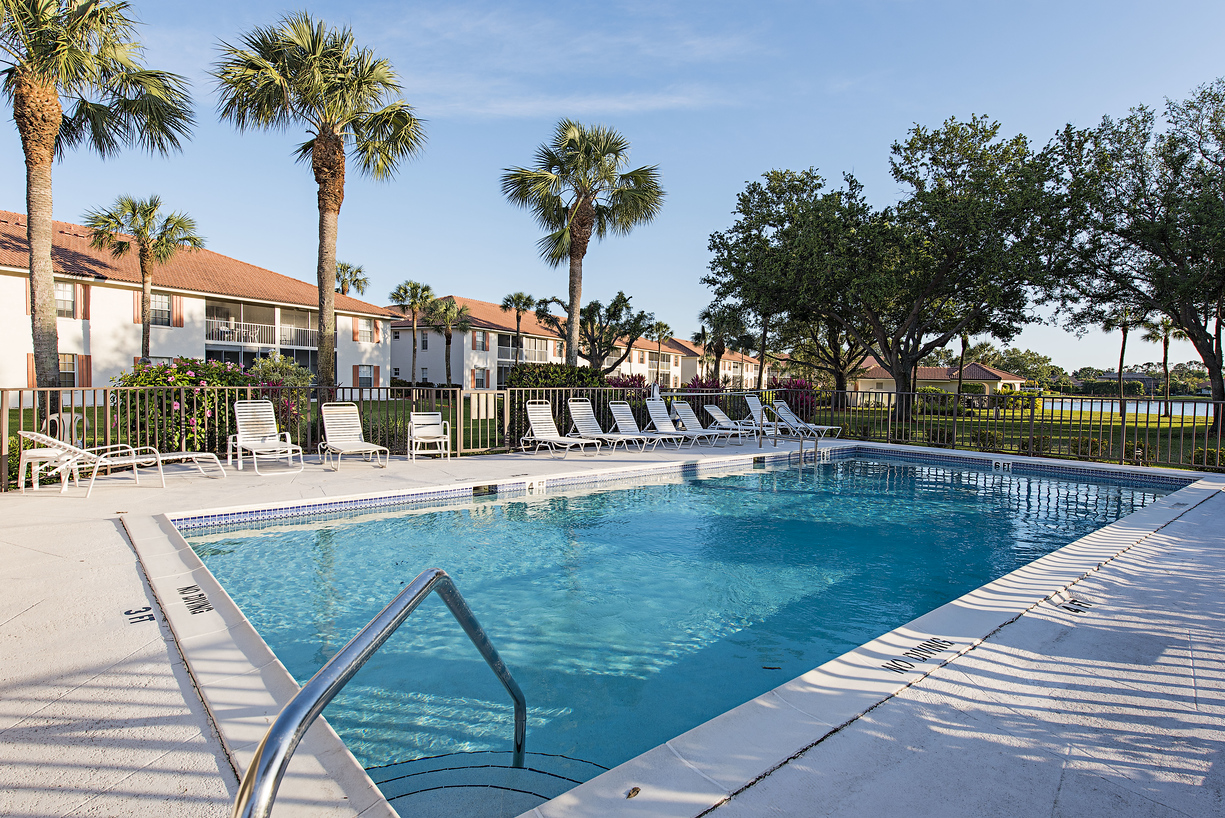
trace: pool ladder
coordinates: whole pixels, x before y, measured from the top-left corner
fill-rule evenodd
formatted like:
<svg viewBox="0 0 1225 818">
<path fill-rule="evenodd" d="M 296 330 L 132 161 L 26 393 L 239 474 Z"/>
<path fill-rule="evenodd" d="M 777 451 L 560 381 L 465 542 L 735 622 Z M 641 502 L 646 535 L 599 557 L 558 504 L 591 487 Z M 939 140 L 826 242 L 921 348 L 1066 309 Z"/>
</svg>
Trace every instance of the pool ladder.
<svg viewBox="0 0 1225 818">
<path fill-rule="evenodd" d="M 447 573 L 440 568 L 431 568 L 421 573 L 302 687 L 277 718 L 261 741 L 241 782 L 232 812 L 232 818 L 266 818 L 270 815 L 279 785 L 297 746 L 309 727 L 333 698 L 399 627 L 431 591 L 435 590 L 514 700 L 514 749 L 512 767 L 523 767 L 526 726 L 526 702 L 521 690 Z"/>
</svg>

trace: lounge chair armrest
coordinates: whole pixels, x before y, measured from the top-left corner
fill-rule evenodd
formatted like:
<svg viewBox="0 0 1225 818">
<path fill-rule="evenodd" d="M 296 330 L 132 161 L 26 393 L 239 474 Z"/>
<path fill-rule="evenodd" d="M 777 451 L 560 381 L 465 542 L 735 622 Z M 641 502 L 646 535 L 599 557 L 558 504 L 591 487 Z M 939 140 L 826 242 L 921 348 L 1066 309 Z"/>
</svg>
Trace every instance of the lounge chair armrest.
<svg viewBox="0 0 1225 818">
<path fill-rule="evenodd" d="M 86 449 L 87 452 L 93 455 L 105 456 L 109 454 L 121 453 L 131 455 L 135 455 L 137 450 L 129 444 L 118 443 L 105 446 L 91 447 Z M 142 447 L 151 449 L 153 447 Z"/>
<path fill-rule="evenodd" d="M 448 438 L 450 435 L 450 425 L 449 421 L 443 421 L 443 427 L 444 433 Z"/>
</svg>

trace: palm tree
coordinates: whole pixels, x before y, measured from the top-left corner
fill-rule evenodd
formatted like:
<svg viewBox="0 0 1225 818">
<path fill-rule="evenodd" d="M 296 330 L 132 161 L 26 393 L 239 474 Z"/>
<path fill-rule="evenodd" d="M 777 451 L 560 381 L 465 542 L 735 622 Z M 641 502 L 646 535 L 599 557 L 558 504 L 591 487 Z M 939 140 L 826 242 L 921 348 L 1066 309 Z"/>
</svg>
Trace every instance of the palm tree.
<svg viewBox="0 0 1225 818">
<path fill-rule="evenodd" d="M 962 393 L 963 389 L 965 360 L 967 352 L 970 346 L 970 339 L 968 333 L 962 333 L 960 337 L 961 346 L 961 350 L 958 369 L 958 377 L 956 393 L 959 398 Z"/>
<path fill-rule="evenodd" d="M 161 155 L 180 148 L 180 138 L 188 136 L 193 120 L 186 80 L 178 75 L 147 69 L 138 62 L 139 44 L 134 38 L 135 23 L 125 15 L 129 5 L 121 0 L 0 0 L 0 75 L 22 143 L 26 172 L 27 235 L 30 273 L 30 310 L 37 382 L 42 388 L 59 385 L 58 339 L 52 260 L 52 162 L 68 148 L 86 145 L 106 159 L 122 147 L 135 146 Z M 71 106 L 65 115 L 62 99 Z"/>
<path fill-rule="evenodd" d="M 173 212 L 161 218 L 161 198 L 155 194 L 142 201 L 122 194 L 107 210 L 89 210 L 84 217 L 84 223 L 91 231 L 91 246 L 110 251 L 115 258 L 125 256 L 135 247 L 141 272 L 142 284 L 141 306 L 142 326 L 141 355 L 146 359 L 150 357 L 151 295 L 153 267 L 167 264 L 180 249 L 201 249 L 205 240 L 197 234 L 195 220 L 183 213 Z"/>
<path fill-rule="evenodd" d="M 720 366 L 722 357 L 727 352 L 738 347 L 746 332 L 746 327 L 742 317 L 736 310 L 725 305 L 711 304 L 698 315 L 699 319 L 709 326 L 709 343 L 708 348 L 713 358 L 714 376 L 721 381 Z"/>
<path fill-rule="evenodd" d="M 706 378 L 710 377 L 709 368 L 711 364 L 711 356 L 708 349 L 711 339 L 711 337 L 703 323 L 691 336 L 691 342 L 702 348 L 702 352 L 699 361 L 708 367 Z"/>
<path fill-rule="evenodd" d="M 662 367 L 662 343 L 673 336 L 673 330 L 668 324 L 662 321 L 656 321 L 649 329 L 646 335 L 648 339 L 657 342 L 657 356 L 656 383 L 660 383 L 660 374 Z"/>
<path fill-rule="evenodd" d="M 1188 336 L 1167 316 L 1162 315 L 1158 320 L 1144 322 L 1141 326 L 1146 330 L 1141 340 L 1151 343 L 1161 342 L 1163 349 L 1163 369 L 1165 402 L 1163 416 L 1168 417 L 1172 415 L 1172 407 L 1170 397 L 1170 373 L 1168 361 L 1170 340 L 1186 340 Z"/>
<path fill-rule="evenodd" d="M 344 196 L 346 150 L 363 173 L 378 181 L 393 177 L 402 159 L 418 153 L 424 144 L 423 124 L 399 96 L 402 89 L 391 63 L 358 46 L 349 28 L 330 29 L 304 12 L 284 17 L 275 26 L 257 27 L 242 37 L 241 47 L 221 43 L 222 56 L 211 71 L 219 90 L 221 119 L 231 121 L 239 130 L 305 128 L 311 137 L 295 151 L 299 161 L 310 162 L 318 188 L 319 385 L 326 388 L 334 385 L 336 257 L 338 218 Z"/>
<path fill-rule="evenodd" d="M 472 325 L 468 307 L 458 305 L 454 298 L 449 297 L 433 301 L 427 315 L 427 322 L 445 337 L 445 373 L 448 386 L 452 385 L 451 361 L 452 334 L 457 331 L 463 333 L 471 330 Z"/>
<path fill-rule="evenodd" d="M 1129 332 L 1133 328 L 1143 325 L 1145 318 L 1129 307 L 1124 306 L 1118 308 L 1102 320 L 1102 327 L 1105 332 L 1121 331 L 1120 355 L 1117 376 L 1120 410 L 1125 412 L 1124 395 L 1124 370 L 1125 350 Z"/>
<path fill-rule="evenodd" d="M 533 168 L 507 167 L 502 176 L 502 192 L 513 204 L 532 210 L 540 226 L 550 232 L 538 242 L 542 257 L 554 267 L 569 259 L 569 288 L 566 357 L 567 365 L 576 366 L 578 361 L 583 260 L 593 235 L 602 240 L 608 233 L 627 235 L 635 226 L 651 222 L 660 211 L 664 195 L 656 165 L 620 172 L 628 162 L 629 142 L 616 130 L 602 126 L 589 127 L 565 118 L 558 123 L 552 141 L 538 147 Z"/>
<path fill-rule="evenodd" d="M 411 315 L 412 323 L 412 383 L 417 384 L 417 377 L 418 319 L 425 317 L 431 304 L 435 301 L 434 293 L 429 285 L 410 280 L 406 280 L 395 288 L 390 295 L 391 302 L 399 306 L 402 315 Z"/>
<path fill-rule="evenodd" d="M 362 265 L 351 265 L 345 262 L 336 262 L 336 281 L 335 292 L 347 296 L 351 288 L 359 294 L 363 294 L 369 284 L 369 280 L 364 273 Z"/>
<path fill-rule="evenodd" d="M 519 363 L 522 345 L 521 321 L 524 313 L 530 310 L 534 310 L 536 306 L 536 299 L 524 292 L 516 292 L 505 296 L 500 305 L 502 312 L 514 311 L 516 316 L 515 353 L 515 364 Z"/>
</svg>

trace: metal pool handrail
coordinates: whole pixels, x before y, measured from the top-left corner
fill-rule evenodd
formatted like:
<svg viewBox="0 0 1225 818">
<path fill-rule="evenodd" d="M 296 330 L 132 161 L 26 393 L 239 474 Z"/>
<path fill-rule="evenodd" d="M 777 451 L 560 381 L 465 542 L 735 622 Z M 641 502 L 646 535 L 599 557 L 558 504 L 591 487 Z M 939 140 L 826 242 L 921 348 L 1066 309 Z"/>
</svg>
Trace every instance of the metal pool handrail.
<svg viewBox="0 0 1225 818">
<path fill-rule="evenodd" d="M 270 814 L 279 785 L 297 745 L 312 723 L 331 700 L 398 628 L 431 591 L 435 590 L 514 700 L 514 746 L 513 767 L 523 767 L 526 726 L 526 702 L 521 690 L 447 573 L 440 568 L 431 568 L 421 573 L 343 648 L 309 680 L 281 712 L 262 740 L 241 782 L 232 812 L 232 818 L 267 818 Z"/>
</svg>

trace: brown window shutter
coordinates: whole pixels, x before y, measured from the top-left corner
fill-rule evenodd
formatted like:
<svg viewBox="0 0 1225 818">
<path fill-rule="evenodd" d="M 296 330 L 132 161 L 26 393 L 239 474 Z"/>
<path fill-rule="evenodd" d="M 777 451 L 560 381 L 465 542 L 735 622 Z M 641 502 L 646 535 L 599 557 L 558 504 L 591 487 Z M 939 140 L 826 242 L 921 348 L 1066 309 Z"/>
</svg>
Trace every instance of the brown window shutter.
<svg viewBox="0 0 1225 818">
<path fill-rule="evenodd" d="M 82 285 L 81 305 L 81 319 L 90 320 L 91 316 L 91 297 L 92 289 L 91 285 Z"/>
<path fill-rule="evenodd" d="M 171 314 L 171 326 L 180 328 L 184 326 L 183 301 L 182 297 L 178 295 L 172 295 L 170 298 Z"/>
<path fill-rule="evenodd" d="M 382 339 L 382 333 L 381 328 L 382 322 L 377 319 L 373 319 L 373 339 L 374 343 L 381 343 Z"/>
<path fill-rule="evenodd" d="M 354 387 L 360 386 L 359 365 L 353 365 L 352 370 L 352 382 Z"/>
<path fill-rule="evenodd" d="M 474 367 L 471 371 L 471 375 L 470 388 L 476 388 L 476 370 Z"/>
<path fill-rule="evenodd" d="M 372 386 L 375 387 L 380 387 L 380 367 L 376 365 L 373 367 Z"/>
<path fill-rule="evenodd" d="M 77 355 L 78 386 L 83 387 L 92 387 L 92 355 Z"/>
<path fill-rule="evenodd" d="M 360 323 L 360 319 L 356 316 L 351 318 L 352 328 L 352 338 L 353 342 L 359 342 Z"/>
<path fill-rule="evenodd" d="M 37 388 L 37 379 L 34 353 L 27 353 L 27 384 L 29 388 Z"/>
<path fill-rule="evenodd" d="M 133 292 L 133 324 L 141 324 L 142 320 L 141 303 L 142 291 L 138 290 Z"/>
<path fill-rule="evenodd" d="M 77 283 L 73 283 L 73 319 L 79 319 L 83 318 L 83 289 L 81 284 Z"/>
<path fill-rule="evenodd" d="M 134 356 L 133 361 L 133 365 L 135 366 L 139 364 L 141 359 L 140 356 Z"/>
</svg>

